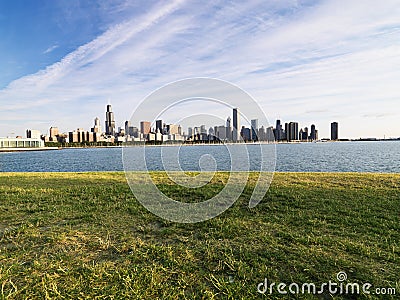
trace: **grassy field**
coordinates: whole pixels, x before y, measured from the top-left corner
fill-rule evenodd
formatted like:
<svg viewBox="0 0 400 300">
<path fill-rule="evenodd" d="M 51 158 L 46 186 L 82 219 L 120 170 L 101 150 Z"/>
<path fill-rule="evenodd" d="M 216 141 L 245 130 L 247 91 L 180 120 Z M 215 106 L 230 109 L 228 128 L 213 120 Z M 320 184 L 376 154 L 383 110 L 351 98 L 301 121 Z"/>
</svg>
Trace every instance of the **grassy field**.
<svg viewBox="0 0 400 300">
<path fill-rule="evenodd" d="M 336 274 L 341 271 L 348 273 L 348 282 L 372 283 L 371 294 L 376 287 L 395 288 L 398 295 L 381 297 L 385 299 L 396 298 L 400 293 L 400 174 L 391 175 L 375 174 L 277 173 L 265 198 L 256 208 L 248 209 L 248 203 L 254 183 L 251 179 L 242 196 L 228 211 L 210 221 L 194 224 L 178 224 L 164 221 L 148 212 L 133 196 L 122 173 L 0 173 L 0 298 L 121 299 L 228 299 L 289 298 L 279 294 L 275 289 L 273 295 L 257 293 L 257 286 L 267 278 L 269 282 L 321 284 L 330 280 L 337 282 Z M 206 188 L 190 190 L 179 189 L 166 179 L 164 173 L 153 173 L 160 190 L 179 195 L 179 200 L 201 199 L 219 191 L 225 182 L 221 173 Z M 301 299 L 326 299 L 359 298 L 354 295 L 330 295 L 326 289 L 320 296 L 296 295 Z M 359 297 L 374 299 L 378 296 L 370 294 Z"/>
</svg>

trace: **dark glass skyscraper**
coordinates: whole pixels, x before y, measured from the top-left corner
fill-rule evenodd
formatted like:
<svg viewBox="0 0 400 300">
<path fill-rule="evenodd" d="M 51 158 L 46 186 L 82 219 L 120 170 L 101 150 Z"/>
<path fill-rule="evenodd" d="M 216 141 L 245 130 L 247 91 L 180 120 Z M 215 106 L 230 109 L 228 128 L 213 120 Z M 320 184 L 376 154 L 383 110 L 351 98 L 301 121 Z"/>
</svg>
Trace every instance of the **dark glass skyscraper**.
<svg viewBox="0 0 400 300">
<path fill-rule="evenodd" d="M 296 122 L 290 122 L 289 125 L 289 136 L 288 140 L 291 141 L 299 140 L 299 136 L 298 123 Z"/>
<path fill-rule="evenodd" d="M 283 129 L 281 124 L 281 120 L 277 120 L 276 123 L 276 127 L 274 131 L 275 140 L 279 141 L 283 139 L 284 138 L 283 136 L 284 134 Z"/>
<path fill-rule="evenodd" d="M 337 140 L 339 139 L 338 134 L 338 123 L 336 122 L 332 122 L 331 125 L 331 140 Z"/>
<path fill-rule="evenodd" d="M 317 138 L 316 129 L 314 124 L 311 125 L 310 139 L 313 141 L 315 141 Z"/>
<path fill-rule="evenodd" d="M 251 140 L 256 141 L 258 141 L 259 140 L 258 135 L 258 119 L 255 119 L 251 120 Z"/>
<path fill-rule="evenodd" d="M 156 132 L 159 132 L 163 134 L 163 125 L 162 120 L 156 120 Z"/>
<path fill-rule="evenodd" d="M 105 126 L 106 134 L 114 136 L 115 134 L 115 125 L 114 114 L 112 111 L 112 107 L 111 105 L 107 105 L 106 117 Z"/>
<path fill-rule="evenodd" d="M 235 141 L 239 141 L 240 139 L 240 124 L 239 113 L 238 108 L 234 108 L 233 111 L 233 133 L 232 140 Z"/>
</svg>

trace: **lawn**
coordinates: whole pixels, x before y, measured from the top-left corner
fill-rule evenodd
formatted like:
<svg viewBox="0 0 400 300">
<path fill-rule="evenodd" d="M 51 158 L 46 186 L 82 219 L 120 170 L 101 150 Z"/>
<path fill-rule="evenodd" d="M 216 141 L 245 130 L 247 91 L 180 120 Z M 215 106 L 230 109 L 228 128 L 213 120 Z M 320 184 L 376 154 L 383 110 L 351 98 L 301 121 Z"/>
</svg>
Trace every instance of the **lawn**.
<svg viewBox="0 0 400 300">
<path fill-rule="evenodd" d="M 181 224 L 165 221 L 147 211 L 133 196 L 122 172 L 98 173 L 0 173 L 0 298 L 114 299 L 282 299 L 287 297 L 274 289 L 272 294 L 259 294 L 257 286 L 267 278 L 269 283 L 314 283 L 318 286 L 326 282 L 339 282 L 335 276 L 340 272 L 347 272 L 347 282 L 363 284 L 367 282 L 372 284 L 371 295 L 361 294 L 359 298 L 376 299 L 375 288 L 396 288 L 396 296 L 380 296 L 385 299 L 395 299 L 400 293 L 400 174 L 312 173 L 276 173 L 269 191 L 261 203 L 253 209 L 247 207 L 255 180 L 249 180 L 247 187 L 237 202 L 223 214 L 211 220 L 194 224 Z M 179 188 L 167 179 L 164 173 L 152 173 L 157 185 L 164 193 L 177 196 L 177 200 L 204 199 L 221 190 L 227 174 L 217 174 L 206 187 L 195 189 Z M 321 295 L 295 295 L 301 299 L 332 299 L 332 295 L 325 289 Z M 334 299 L 354 299 L 357 295 L 335 294 Z"/>
</svg>

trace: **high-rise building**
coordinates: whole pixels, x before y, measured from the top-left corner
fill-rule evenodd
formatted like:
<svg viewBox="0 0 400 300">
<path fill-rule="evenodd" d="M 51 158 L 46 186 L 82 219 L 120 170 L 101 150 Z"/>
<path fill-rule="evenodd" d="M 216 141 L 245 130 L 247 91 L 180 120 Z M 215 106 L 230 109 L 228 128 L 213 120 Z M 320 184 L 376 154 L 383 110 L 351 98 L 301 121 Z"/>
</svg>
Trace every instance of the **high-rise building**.
<svg viewBox="0 0 400 300">
<path fill-rule="evenodd" d="M 226 134 L 227 131 L 225 126 L 221 125 L 223 126 L 215 126 L 214 129 L 214 134 L 217 140 L 224 141 L 227 139 Z"/>
<path fill-rule="evenodd" d="M 59 135 L 59 131 L 58 127 L 50 127 L 49 132 L 50 138 L 55 138 Z"/>
<path fill-rule="evenodd" d="M 309 132 L 308 127 L 305 127 L 303 133 L 302 139 L 304 140 L 308 140 L 309 134 Z"/>
<path fill-rule="evenodd" d="M 258 137 L 260 141 L 266 141 L 267 139 L 266 131 L 264 127 L 265 126 L 261 126 L 258 130 Z"/>
<path fill-rule="evenodd" d="M 246 126 L 242 126 L 241 131 L 241 136 L 244 141 L 250 141 L 251 139 L 251 129 L 249 128 L 244 127 Z"/>
<path fill-rule="evenodd" d="M 92 128 L 92 132 L 101 134 L 101 129 L 100 120 L 97 116 L 94 121 L 94 127 Z"/>
<path fill-rule="evenodd" d="M 75 143 L 79 142 L 78 136 L 78 132 L 74 130 L 75 131 L 69 132 L 69 143 Z"/>
<path fill-rule="evenodd" d="M 240 119 L 239 112 L 238 108 L 234 108 L 233 111 L 233 125 L 232 140 L 235 142 L 240 140 Z"/>
<path fill-rule="evenodd" d="M 226 121 L 226 136 L 225 134 L 226 139 L 230 141 L 231 139 L 232 141 L 232 130 L 231 119 L 229 116 Z"/>
<path fill-rule="evenodd" d="M 258 141 L 258 119 L 255 119 L 251 120 L 251 140 L 256 141 Z"/>
<path fill-rule="evenodd" d="M 311 125 L 310 140 L 313 141 L 317 140 L 316 129 L 316 128 L 314 124 Z"/>
<path fill-rule="evenodd" d="M 202 134 L 206 134 L 207 133 L 206 126 L 205 125 L 201 125 L 200 128 L 200 133 Z"/>
<path fill-rule="evenodd" d="M 214 135 L 214 128 L 213 127 L 209 127 L 208 133 L 211 138 L 211 141 L 213 139 Z"/>
<path fill-rule="evenodd" d="M 283 139 L 283 129 L 281 124 L 281 120 L 277 120 L 276 123 L 276 127 L 274 131 L 275 140 L 279 141 Z"/>
<path fill-rule="evenodd" d="M 162 120 L 156 120 L 156 132 L 160 131 L 158 132 L 163 133 L 163 124 Z"/>
<path fill-rule="evenodd" d="M 114 114 L 112 111 L 112 107 L 111 105 L 107 105 L 106 117 L 105 126 L 106 134 L 114 136 L 115 134 L 115 125 Z"/>
<path fill-rule="evenodd" d="M 298 124 L 297 122 L 290 122 L 289 125 L 288 129 L 289 131 L 288 137 L 288 141 L 294 141 L 299 139 L 299 135 Z"/>
<path fill-rule="evenodd" d="M 169 135 L 176 134 L 180 134 L 179 131 L 180 131 L 179 127 L 181 126 L 174 124 L 171 124 L 167 125 L 167 134 L 171 134 Z"/>
<path fill-rule="evenodd" d="M 151 123 L 147 121 L 141 121 L 140 124 L 140 130 L 142 134 L 147 136 L 150 133 L 151 129 Z"/>
<path fill-rule="evenodd" d="M 32 130 L 28 129 L 27 131 L 26 129 L 26 137 L 28 138 L 35 139 L 39 139 L 41 138 L 41 134 L 40 131 L 36 130 Z"/>
<path fill-rule="evenodd" d="M 331 125 L 331 140 L 337 140 L 339 139 L 338 132 L 338 123 L 336 122 L 332 122 Z"/>
<path fill-rule="evenodd" d="M 125 120 L 124 128 L 125 130 L 124 131 L 125 135 L 129 135 L 130 136 L 129 132 L 130 132 L 131 123 L 128 119 L 126 122 Z"/>
<path fill-rule="evenodd" d="M 289 131 L 289 123 L 285 123 L 285 140 L 288 141 L 290 140 Z"/>
<path fill-rule="evenodd" d="M 266 129 L 265 138 L 264 140 L 269 142 L 273 142 L 275 139 L 273 131 L 273 127 L 271 126 Z"/>
</svg>

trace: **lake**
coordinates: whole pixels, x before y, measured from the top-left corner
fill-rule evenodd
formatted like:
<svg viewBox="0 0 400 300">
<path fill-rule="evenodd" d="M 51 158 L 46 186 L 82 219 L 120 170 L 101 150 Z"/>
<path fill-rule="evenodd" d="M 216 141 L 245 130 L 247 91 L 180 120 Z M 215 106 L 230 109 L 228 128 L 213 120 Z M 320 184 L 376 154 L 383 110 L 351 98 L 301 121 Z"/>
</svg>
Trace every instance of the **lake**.
<svg viewBox="0 0 400 300">
<path fill-rule="evenodd" d="M 276 171 L 285 172 L 366 172 L 389 173 L 400 173 L 400 141 L 372 142 L 339 142 L 286 144 L 270 145 L 266 144 L 261 146 L 263 153 L 267 153 L 267 159 L 271 158 L 276 149 Z M 123 171 L 122 148 L 82 148 L 80 149 L 68 149 L 49 151 L 17 152 L 9 153 L 0 153 L 0 172 L 73 172 L 96 171 Z M 168 150 L 179 154 L 177 160 L 183 170 L 228 170 L 232 168 L 228 149 L 223 145 L 195 145 L 180 147 L 146 147 L 145 162 L 149 170 L 163 170 L 162 158 L 164 154 L 164 163 L 168 169 L 175 170 L 176 166 L 168 157 Z M 250 158 L 249 163 L 251 170 L 258 170 L 260 166 L 260 145 L 236 146 L 245 148 Z M 129 148 L 129 159 L 134 163 L 142 155 L 140 147 Z M 239 165 L 237 170 L 245 169 L 245 165 Z"/>
</svg>

